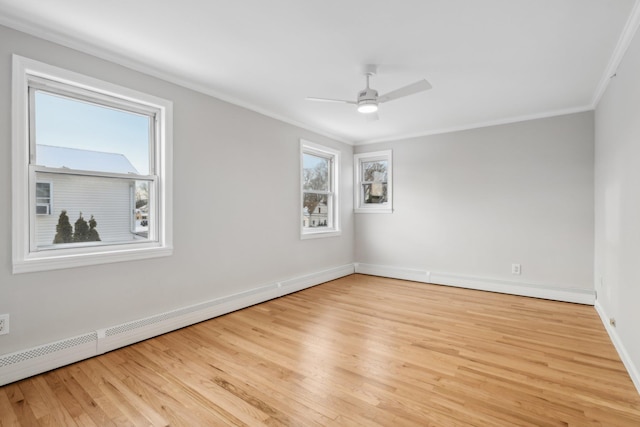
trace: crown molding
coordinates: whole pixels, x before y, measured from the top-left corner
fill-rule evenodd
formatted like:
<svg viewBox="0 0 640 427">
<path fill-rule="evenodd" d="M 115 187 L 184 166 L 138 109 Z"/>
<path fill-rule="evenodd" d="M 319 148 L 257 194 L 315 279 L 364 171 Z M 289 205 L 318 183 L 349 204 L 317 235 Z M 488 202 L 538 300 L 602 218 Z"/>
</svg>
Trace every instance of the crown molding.
<svg viewBox="0 0 640 427">
<path fill-rule="evenodd" d="M 590 104 L 582 106 L 533 114 L 510 117 L 482 122 L 473 123 L 445 128 L 431 130 L 424 132 L 405 134 L 389 137 L 377 139 L 358 141 L 353 144 L 357 146 L 386 142 L 405 140 L 434 135 L 443 134 L 489 127 L 516 123 L 539 119 L 555 117 L 594 110 Z"/>
<path fill-rule="evenodd" d="M 349 145 L 362 145 L 401 140 L 448 133 L 551 117 L 593 110 L 596 108 L 608 85 L 611 78 L 615 73 L 640 25 L 640 0 L 636 0 L 607 66 L 588 105 L 575 107 L 520 116 L 509 117 L 483 122 L 472 123 L 414 133 L 397 135 L 360 141 L 342 137 L 305 123 L 294 120 L 286 116 L 218 91 L 204 84 L 176 75 L 125 56 L 117 52 L 99 47 L 86 40 L 81 40 L 58 31 L 44 29 L 37 25 L 6 13 L 0 16 L 0 24 L 8 27 L 99 58 L 206 95 L 279 121 Z"/>
<path fill-rule="evenodd" d="M 592 109 L 596 108 L 600 100 L 604 94 L 612 77 L 614 77 L 619 66 L 640 25 L 640 0 L 636 0 L 633 7 L 630 15 L 623 29 L 607 66 L 594 93 L 591 103 Z"/>
<path fill-rule="evenodd" d="M 352 146 L 354 141 L 338 136 L 326 131 L 295 120 L 290 118 L 224 93 L 219 92 L 204 84 L 169 73 L 161 69 L 133 59 L 103 47 L 99 47 L 89 41 L 76 38 L 58 31 L 44 29 L 37 25 L 15 17 L 9 14 L 0 15 L 0 25 L 49 41 L 116 64 L 130 69 L 197 92 L 254 112 L 279 121 Z"/>
</svg>

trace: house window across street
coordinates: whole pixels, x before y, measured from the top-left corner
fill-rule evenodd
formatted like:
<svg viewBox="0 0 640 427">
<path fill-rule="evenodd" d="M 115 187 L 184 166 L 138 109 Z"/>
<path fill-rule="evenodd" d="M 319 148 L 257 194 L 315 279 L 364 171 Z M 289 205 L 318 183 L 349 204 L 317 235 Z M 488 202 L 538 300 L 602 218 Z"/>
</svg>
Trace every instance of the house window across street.
<svg viewBox="0 0 640 427">
<path fill-rule="evenodd" d="M 36 211 L 36 215 L 51 215 L 51 182 L 36 182 L 36 205 L 35 207 Z"/>
</svg>

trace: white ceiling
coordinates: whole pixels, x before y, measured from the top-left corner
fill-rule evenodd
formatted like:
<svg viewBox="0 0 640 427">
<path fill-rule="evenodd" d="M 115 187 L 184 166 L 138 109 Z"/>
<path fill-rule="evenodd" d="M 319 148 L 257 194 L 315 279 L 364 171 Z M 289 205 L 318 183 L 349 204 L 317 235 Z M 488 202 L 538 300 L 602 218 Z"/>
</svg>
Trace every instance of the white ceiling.
<svg viewBox="0 0 640 427">
<path fill-rule="evenodd" d="M 230 1 L 214 0 L 55 0 L 0 0 L 0 23 L 22 30 L 114 61 L 350 143 L 364 143 L 487 125 L 592 109 L 620 57 L 620 45 L 635 31 L 638 8 L 633 0 L 247 0 Z M 426 77 L 434 89 L 381 105 L 379 122 L 368 122 L 349 104 L 316 103 L 305 100 L 306 96 L 353 99 L 364 86 L 363 65 L 378 64 L 378 73 L 370 85 L 382 94 Z"/>
</svg>

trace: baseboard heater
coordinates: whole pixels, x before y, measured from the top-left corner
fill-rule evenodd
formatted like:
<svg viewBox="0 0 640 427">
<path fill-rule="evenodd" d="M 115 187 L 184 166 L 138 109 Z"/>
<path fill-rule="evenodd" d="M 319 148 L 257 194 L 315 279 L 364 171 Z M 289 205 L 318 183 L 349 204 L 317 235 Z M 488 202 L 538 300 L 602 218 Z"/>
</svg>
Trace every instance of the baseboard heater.
<svg viewBox="0 0 640 427">
<path fill-rule="evenodd" d="M 0 356 L 0 386 L 66 365 L 108 352 L 125 346 L 229 313 L 244 308 L 354 273 L 353 263 L 278 282 L 262 285 L 246 291 L 125 323 L 13 353 Z"/>
</svg>

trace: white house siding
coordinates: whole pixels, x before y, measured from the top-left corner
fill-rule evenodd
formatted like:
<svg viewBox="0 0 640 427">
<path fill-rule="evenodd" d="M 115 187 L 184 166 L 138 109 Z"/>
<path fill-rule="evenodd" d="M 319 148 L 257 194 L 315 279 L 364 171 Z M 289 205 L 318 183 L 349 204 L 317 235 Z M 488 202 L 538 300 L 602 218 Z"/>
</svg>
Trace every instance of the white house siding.
<svg viewBox="0 0 640 427">
<path fill-rule="evenodd" d="M 134 180 L 53 174 L 47 173 L 38 173 L 37 182 L 51 182 L 51 215 L 36 215 L 36 242 L 39 247 L 51 246 L 56 233 L 56 228 L 61 210 L 66 210 L 72 227 L 81 212 L 87 222 L 92 214 L 97 222 L 97 230 L 103 242 L 117 242 L 133 240 L 135 236 L 131 233 L 132 215 L 132 203 L 131 188 L 134 184 Z"/>
<path fill-rule="evenodd" d="M 307 211 L 305 211 L 303 221 L 303 227 L 324 227 L 328 226 L 328 209 L 327 204 L 322 203 L 318 204 L 310 216 Z"/>
</svg>

